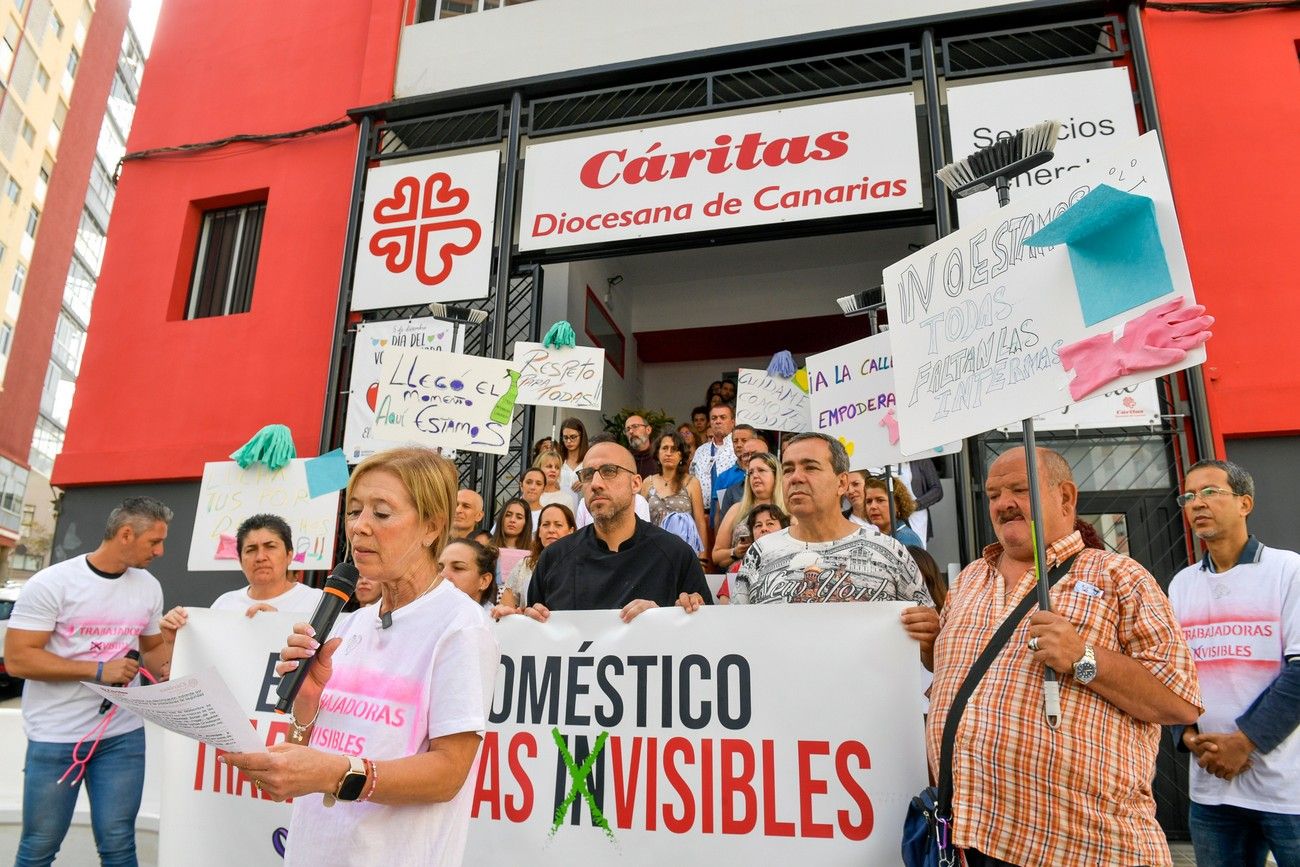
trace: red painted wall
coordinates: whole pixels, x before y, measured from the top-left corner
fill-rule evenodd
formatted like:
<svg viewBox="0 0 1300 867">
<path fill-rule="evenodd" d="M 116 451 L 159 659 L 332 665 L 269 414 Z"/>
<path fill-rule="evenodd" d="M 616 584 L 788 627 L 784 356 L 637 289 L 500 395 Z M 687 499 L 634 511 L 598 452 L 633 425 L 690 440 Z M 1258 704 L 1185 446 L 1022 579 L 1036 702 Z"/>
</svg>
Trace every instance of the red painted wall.
<svg viewBox="0 0 1300 867">
<path fill-rule="evenodd" d="M 26 468 L 55 331 L 98 138 L 127 20 L 128 0 L 107 0 L 98 4 L 83 49 L 67 118 L 61 134 L 56 164 L 41 215 L 14 339 L 0 394 L 0 454 Z"/>
<path fill-rule="evenodd" d="M 315 455 L 318 447 L 357 141 L 356 128 L 276 144 L 241 144 L 195 154 L 169 155 L 128 162 L 122 173 L 64 452 L 56 463 L 53 481 L 60 486 L 200 477 L 204 462 L 224 459 L 265 423 L 284 423 L 293 430 L 299 455 Z M 130 151 L 206 141 L 237 134 L 287 131 L 341 119 L 348 108 L 391 99 L 402 11 L 402 0 L 333 3 L 248 0 L 169 0 L 163 7 L 128 147 Z M 267 208 L 250 313 L 188 321 L 181 319 L 201 209 L 266 190 Z"/>
<path fill-rule="evenodd" d="M 1197 296 L 1217 318 L 1204 370 L 1214 432 L 1222 456 L 1224 438 L 1300 432 L 1300 283 L 1293 257 L 1300 234 L 1300 177 L 1295 166 L 1300 139 L 1300 42 L 1300 11 L 1260 11 L 1230 15 L 1147 11 L 1144 16 L 1158 105 L 1177 209 Z"/>
</svg>

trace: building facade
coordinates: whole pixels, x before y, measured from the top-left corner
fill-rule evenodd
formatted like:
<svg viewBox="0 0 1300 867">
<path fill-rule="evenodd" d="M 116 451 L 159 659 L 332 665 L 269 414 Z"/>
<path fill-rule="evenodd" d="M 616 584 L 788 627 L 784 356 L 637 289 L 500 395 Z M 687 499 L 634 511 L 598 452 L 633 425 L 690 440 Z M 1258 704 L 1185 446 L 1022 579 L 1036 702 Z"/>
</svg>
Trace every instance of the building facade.
<svg viewBox="0 0 1300 867">
<path fill-rule="evenodd" d="M 172 544 L 184 551 L 198 502 L 199 475 L 268 422 L 289 425 L 300 456 L 318 455 L 344 442 L 356 325 L 420 316 L 426 303 L 368 307 L 354 305 L 367 182 L 381 169 L 436 155 L 498 154 L 491 261 L 472 299 L 442 298 L 488 314 L 467 333 L 467 352 L 507 358 L 516 340 L 536 340 L 551 321 L 571 320 L 583 343 L 606 349 L 605 416 L 629 407 L 661 408 L 681 420 L 710 381 L 741 367 L 761 366 L 780 348 L 807 355 L 868 334 L 867 320 L 841 318 L 834 299 L 880 282 L 881 269 L 960 224 L 962 214 L 932 172 L 1010 125 L 1016 86 L 1038 86 L 1076 141 L 1107 128 L 1161 132 L 1197 297 L 1218 319 L 1205 368 L 1165 378 L 1141 393 L 1117 396 L 1135 420 L 1046 423 L 1041 438 L 1067 453 L 1081 480 L 1081 509 L 1113 547 L 1135 555 L 1164 582 L 1194 553 L 1172 497 L 1189 462 L 1215 453 L 1242 459 L 1262 480 L 1257 528 L 1275 545 L 1300 545 L 1283 505 L 1298 479 L 1293 453 L 1300 426 L 1296 343 L 1263 322 L 1300 322 L 1286 247 L 1298 224 L 1289 203 L 1296 181 L 1280 169 L 1300 115 L 1283 82 L 1293 81 L 1300 12 L 1263 9 L 1227 16 L 1062 0 L 993 4 L 973 0 L 861 3 L 790 4 L 771 0 L 662 1 L 651 6 L 631 0 L 438 0 L 276 5 L 236 3 L 171 2 L 163 12 L 128 149 L 76 399 L 53 481 L 67 491 L 54 544 L 56 558 L 81 551 L 113 502 L 134 491 L 160 495 L 178 510 Z M 529 160 L 540 166 L 545 145 L 653 130 L 668 140 L 685 125 L 721 117 L 773 124 L 772 113 L 902 97 L 900 145 L 918 161 L 919 195 L 902 206 L 816 220 L 720 221 L 717 227 L 593 241 L 539 237 L 528 202 Z M 979 484 L 991 456 L 1020 442 L 1015 432 L 990 432 L 942 462 L 946 498 L 934 511 L 938 560 L 961 563 L 991 537 Z M 533 437 L 551 429 L 550 413 L 518 409 L 509 454 L 461 459 L 462 479 L 494 497 L 512 491 Z M 186 572 L 178 555 L 159 569 L 170 601 L 202 604 L 236 578 Z M 1185 811 L 1172 755 L 1162 760 L 1162 820 L 1176 833 Z"/>
<path fill-rule="evenodd" d="M 3 68 L 9 72 L 0 109 L 0 167 L 7 198 L 0 227 L 0 295 L 0 379 L 0 578 L 23 578 L 48 563 L 58 496 L 48 482 L 64 435 L 81 360 L 114 194 L 113 174 L 124 149 L 145 58 L 126 20 L 127 3 L 102 2 L 95 6 L 75 0 L 29 0 L 6 10 Z"/>
</svg>

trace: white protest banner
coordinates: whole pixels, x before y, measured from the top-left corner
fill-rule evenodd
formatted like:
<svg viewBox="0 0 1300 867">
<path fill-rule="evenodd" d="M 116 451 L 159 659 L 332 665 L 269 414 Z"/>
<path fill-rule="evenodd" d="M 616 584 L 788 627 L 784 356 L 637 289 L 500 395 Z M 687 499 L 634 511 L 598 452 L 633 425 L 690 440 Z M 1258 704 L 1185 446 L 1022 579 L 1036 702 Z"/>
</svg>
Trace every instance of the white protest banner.
<svg viewBox="0 0 1300 867">
<path fill-rule="evenodd" d="M 1085 340 L 1113 340 L 1117 328 L 1141 319 L 1160 340 L 1161 319 L 1170 304 L 1195 305 L 1192 286 L 1158 138 L 1149 132 L 1076 170 L 885 269 L 884 278 L 899 395 L 896 409 L 904 451 L 917 452 L 1067 406 L 1084 370 L 1066 371 L 1058 353 Z M 1139 202 L 1147 211 L 1124 212 L 1119 226 L 1134 221 L 1134 231 L 1097 251 L 1099 269 L 1076 270 L 1067 244 L 1043 248 L 1029 247 L 1024 241 L 1094 191 Z M 1179 361 L 1156 367 L 1147 360 L 1136 371 L 1105 380 L 1106 390 L 1119 389 L 1204 362 L 1204 346 L 1195 346 Z M 1131 267 L 1142 275 L 1159 275 L 1173 291 L 1149 292 L 1157 281 L 1096 280 L 1098 274 Z M 1088 325 L 1085 317 L 1099 309 L 1111 312 Z M 1149 229 L 1148 241 L 1139 246 L 1139 229 Z M 1111 359 L 1118 359 L 1121 343 L 1112 343 Z"/>
<path fill-rule="evenodd" d="M 848 603 L 817 606 L 760 606 L 744 609 L 707 608 L 690 615 L 675 609 L 652 610 L 624 626 L 614 611 L 554 612 L 544 626 L 518 617 L 504 619 L 495 629 L 502 651 L 492 715 L 481 751 L 466 864 L 590 865 L 743 864 L 855 865 L 897 863 L 906 804 L 926 783 L 921 697 L 923 686 L 917 648 L 897 623 L 905 603 Z M 817 677 L 809 677 L 809 660 L 816 660 Z"/>
<path fill-rule="evenodd" d="M 168 731 L 163 736 L 162 796 L 159 821 L 158 863 L 217 867 L 233 864 L 249 867 L 281 864 L 292 804 L 278 803 L 259 793 L 247 775 L 217 761 L 223 751 Z M 178 632 L 172 667 L 172 678 L 183 681 L 196 672 L 212 669 L 226 682 L 262 748 L 287 739 L 289 719 L 274 712 L 278 679 L 273 670 L 280 651 L 298 616 L 288 613 L 262 612 L 250 619 L 242 613 L 190 608 L 187 625 Z"/>
<path fill-rule="evenodd" d="M 883 332 L 828 351 L 808 356 L 807 365 L 811 412 L 811 430 L 827 434 L 842 441 L 849 456 L 851 470 L 868 469 L 915 459 L 932 457 L 959 451 L 961 442 L 948 443 L 919 454 L 905 454 L 899 444 L 900 427 L 895 417 L 895 382 L 890 332 Z"/>
<path fill-rule="evenodd" d="M 301 570 L 329 569 L 333 558 L 339 494 L 334 492 L 314 498 L 310 496 L 304 459 L 294 459 L 279 470 L 273 471 L 259 463 L 242 470 L 235 461 L 205 463 L 187 564 L 190 571 L 240 570 L 235 532 L 242 521 L 256 514 L 273 513 L 285 519 L 293 532 L 294 556 L 289 568 Z"/>
<path fill-rule="evenodd" d="M 1056 410 L 1035 416 L 1035 428 L 1041 431 L 1056 430 L 1096 429 L 1122 427 L 1147 427 L 1160 424 L 1160 406 L 1156 381 L 1147 381 L 1108 391 Z M 1005 432 L 1018 433 L 1021 429 L 1020 423 L 1001 427 Z"/>
<path fill-rule="evenodd" d="M 1051 162 L 1011 180 L 1012 201 L 1086 164 L 1118 143 L 1136 138 L 1139 134 L 1128 68 L 1115 67 L 1102 69 L 1043 74 L 1004 80 L 948 85 L 947 94 L 949 129 L 953 155 L 960 160 L 1000 139 L 1011 137 L 1017 130 L 1048 120 L 1057 120 L 1063 123 Z M 991 189 L 956 201 L 962 227 L 998 208 L 996 192 Z"/>
<path fill-rule="evenodd" d="M 774 430 L 797 433 L 810 430 L 809 395 L 789 379 L 771 376 L 762 370 L 739 368 L 738 373 L 736 408 L 736 423 L 749 424 L 761 430 Z"/>
<path fill-rule="evenodd" d="M 252 727 L 224 681 L 213 667 L 198 672 L 175 677 L 164 682 L 131 687 L 115 687 L 86 682 L 85 686 L 123 708 L 171 732 L 229 751 L 255 751 L 262 747 Z"/>
<path fill-rule="evenodd" d="M 923 206 L 914 97 L 910 91 L 671 124 L 529 145 L 526 151 L 518 245 L 522 251 L 758 225 L 911 209 Z"/>
<path fill-rule="evenodd" d="M 424 445 L 504 455 L 508 450 L 515 393 L 514 381 L 517 376 L 509 362 L 458 353 L 421 351 L 408 349 L 385 351 L 381 366 L 381 378 L 378 398 L 380 405 L 388 408 L 386 422 L 391 428 Z"/>
<path fill-rule="evenodd" d="M 603 391 L 604 349 L 579 346 L 564 348 L 549 348 L 539 343 L 519 341 L 515 343 L 514 366 L 520 374 L 517 404 L 575 408 L 600 411 Z"/>
<path fill-rule="evenodd" d="M 365 322 L 358 325 L 354 345 L 343 447 L 346 458 L 351 463 L 358 463 L 377 451 L 399 445 L 418 444 L 406 434 L 393 430 L 388 409 L 379 404 L 378 397 L 383 355 L 390 347 L 435 352 L 462 352 L 464 331 L 453 323 L 432 317 L 423 317 L 414 319 L 382 322 Z"/>
<path fill-rule="evenodd" d="M 811 866 L 895 863 L 906 805 L 927 780 L 922 720 L 924 684 L 915 643 L 906 637 L 897 620 L 906 603 L 873 602 L 818 606 L 757 606 L 743 610 L 707 608 L 690 615 L 675 609 L 651 610 L 625 626 L 614 611 L 554 612 L 546 625 L 511 617 L 492 627 L 503 651 L 490 721 L 469 785 L 475 790 L 465 864 L 591 864 L 739 863 L 763 859 Z M 208 867 L 276 865 L 286 846 L 290 807 L 259 795 L 248 777 L 217 761 L 221 752 L 179 735 L 165 733 L 159 863 Z M 275 714 L 275 662 L 294 615 L 263 613 L 249 620 L 240 613 L 190 609 L 189 623 L 179 634 L 173 667 L 178 677 L 213 666 L 267 745 L 286 739 L 289 721 Z M 808 659 L 817 659 L 818 677 L 808 678 Z M 585 776 L 579 767 L 595 752 Z M 590 797 L 575 789 L 578 776 Z"/>
<path fill-rule="evenodd" d="M 351 310 L 364 310 L 486 297 L 489 291 L 500 151 L 488 151 L 384 163 L 368 170 L 351 300 Z"/>
</svg>

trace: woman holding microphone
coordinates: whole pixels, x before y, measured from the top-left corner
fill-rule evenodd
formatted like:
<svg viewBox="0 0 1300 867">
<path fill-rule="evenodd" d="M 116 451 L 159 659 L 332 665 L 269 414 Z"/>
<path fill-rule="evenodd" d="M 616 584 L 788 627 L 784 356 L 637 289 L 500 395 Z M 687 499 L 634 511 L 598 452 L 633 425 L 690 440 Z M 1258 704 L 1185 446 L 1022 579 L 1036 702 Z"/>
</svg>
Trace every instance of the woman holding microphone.
<svg viewBox="0 0 1300 867">
<path fill-rule="evenodd" d="M 462 862 L 473 788 L 470 776 L 490 705 L 500 651 L 476 602 L 439 576 L 437 561 L 445 544 L 458 485 L 453 465 L 429 449 L 403 448 L 375 454 L 355 468 L 346 492 L 346 534 L 359 573 L 380 585 L 381 600 L 354 613 L 335 638 L 321 644 L 307 623 L 298 623 L 281 653 L 277 673 L 285 674 L 314 657 L 294 702 L 290 739 L 264 753 L 228 754 L 224 757 L 275 799 L 295 798 L 285 859 L 287 865 L 347 864 L 457 865 Z"/>
</svg>

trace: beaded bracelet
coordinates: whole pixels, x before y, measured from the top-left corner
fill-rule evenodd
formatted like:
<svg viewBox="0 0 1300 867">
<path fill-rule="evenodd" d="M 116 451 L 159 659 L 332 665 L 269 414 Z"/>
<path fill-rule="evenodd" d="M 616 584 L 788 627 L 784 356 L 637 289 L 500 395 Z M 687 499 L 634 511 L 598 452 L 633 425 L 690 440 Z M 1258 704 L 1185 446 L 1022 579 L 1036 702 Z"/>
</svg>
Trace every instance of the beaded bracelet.
<svg viewBox="0 0 1300 867">
<path fill-rule="evenodd" d="M 291 714 L 290 718 L 291 728 L 291 739 L 296 743 L 302 743 L 307 730 L 313 725 L 319 716 L 320 709 L 318 705 L 317 712 L 310 722 L 303 724 L 298 723 L 295 715 Z"/>
<path fill-rule="evenodd" d="M 377 773 L 377 763 L 367 759 L 363 759 L 366 769 L 369 781 L 366 789 L 362 796 L 358 799 L 361 802 L 369 801 L 373 795 L 377 787 L 378 774 Z"/>
</svg>

